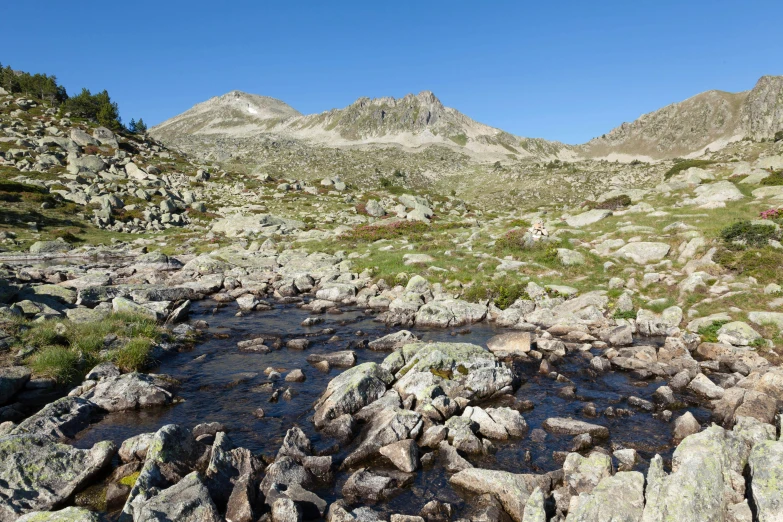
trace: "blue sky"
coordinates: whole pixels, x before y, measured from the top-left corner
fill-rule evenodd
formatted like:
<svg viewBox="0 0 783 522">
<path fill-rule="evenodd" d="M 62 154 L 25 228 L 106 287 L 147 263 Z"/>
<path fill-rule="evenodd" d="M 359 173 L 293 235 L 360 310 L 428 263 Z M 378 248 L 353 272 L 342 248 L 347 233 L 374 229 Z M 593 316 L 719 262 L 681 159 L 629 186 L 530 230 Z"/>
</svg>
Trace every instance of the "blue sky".
<svg viewBox="0 0 783 522">
<path fill-rule="evenodd" d="M 783 39 L 780 32 L 783 1 L 573 1 L 527 2 L 399 1 L 394 3 L 345 1 L 279 2 L 138 1 L 130 2 L 81 1 L 68 4 L 44 0 L 4 3 L 0 61 L 17 69 L 55 74 L 71 94 L 85 86 L 96 92 L 105 88 L 119 104 L 124 121 L 141 117 L 151 126 L 207 99 L 235 89 L 279 98 L 305 114 L 348 105 L 360 96 L 400 96 L 429 89 L 448 105 L 477 120 L 517 134 L 579 144 L 650 111 L 709 89 L 738 91 L 750 89 L 762 74 L 783 74 Z"/>
</svg>

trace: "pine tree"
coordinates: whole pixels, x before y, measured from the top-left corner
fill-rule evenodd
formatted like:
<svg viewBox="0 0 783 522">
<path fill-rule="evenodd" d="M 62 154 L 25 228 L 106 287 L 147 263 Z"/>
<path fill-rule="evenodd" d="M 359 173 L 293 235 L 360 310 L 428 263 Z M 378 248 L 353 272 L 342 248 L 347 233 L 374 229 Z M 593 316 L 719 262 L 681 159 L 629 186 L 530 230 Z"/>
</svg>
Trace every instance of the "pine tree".
<svg viewBox="0 0 783 522">
<path fill-rule="evenodd" d="M 147 125 L 144 123 L 142 118 L 140 118 L 136 124 L 136 132 L 143 134 L 147 131 Z"/>
</svg>

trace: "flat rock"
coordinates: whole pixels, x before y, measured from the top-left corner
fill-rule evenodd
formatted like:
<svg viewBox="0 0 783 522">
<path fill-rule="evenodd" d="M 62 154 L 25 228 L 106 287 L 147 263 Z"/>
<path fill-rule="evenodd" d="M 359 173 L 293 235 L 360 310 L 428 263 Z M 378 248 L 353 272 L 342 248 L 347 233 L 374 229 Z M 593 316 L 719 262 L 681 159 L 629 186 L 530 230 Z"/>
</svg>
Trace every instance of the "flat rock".
<svg viewBox="0 0 783 522">
<path fill-rule="evenodd" d="M 543 424 L 543 428 L 551 433 L 574 436 L 586 433 L 592 437 L 601 439 L 609 437 L 609 431 L 606 427 L 570 418 L 559 418 L 555 417 L 546 419 Z"/>
</svg>

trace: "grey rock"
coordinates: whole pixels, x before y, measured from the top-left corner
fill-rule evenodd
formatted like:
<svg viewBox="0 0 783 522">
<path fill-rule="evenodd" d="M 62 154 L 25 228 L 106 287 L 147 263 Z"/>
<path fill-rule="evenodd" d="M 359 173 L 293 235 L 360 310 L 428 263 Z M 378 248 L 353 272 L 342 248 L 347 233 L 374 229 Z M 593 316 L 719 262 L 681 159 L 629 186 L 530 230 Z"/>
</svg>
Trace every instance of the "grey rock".
<svg viewBox="0 0 783 522">
<path fill-rule="evenodd" d="M 54 442 L 50 438 L 25 434 L 21 435 L 7 435 L 0 437 L 0 496 L 5 500 L 0 503 L 0 522 L 13 522 L 23 514 L 34 511 L 49 510 L 65 501 L 74 493 L 82 488 L 109 464 L 116 450 L 115 446 L 109 442 L 98 443 L 88 450 L 82 450 Z"/>
<path fill-rule="evenodd" d="M 174 485 L 162 491 L 158 494 L 140 505 L 134 515 L 134 522 L 165 522 L 169 521 L 196 522 L 221 522 L 222 520 L 214 503 L 210 497 L 209 492 L 197 472 L 192 472 Z"/>
<path fill-rule="evenodd" d="M 171 391 L 174 386 L 175 381 L 167 376 L 158 374 L 152 375 L 134 373 L 103 379 L 93 388 L 83 394 L 82 398 L 87 399 L 106 411 L 112 412 L 138 409 L 171 404 L 174 400 L 174 396 Z"/>
<path fill-rule="evenodd" d="M 346 413 L 352 414 L 381 397 L 393 380 L 392 375 L 384 368 L 376 363 L 368 362 L 359 365 L 344 372 L 331 381 L 315 406 L 314 422 L 319 429 L 332 420 Z"/>
<path fill-rule="evenodd" d="M 31 372 L 29 368 L 22 366 L 9 366 L 11 367 L 0 368 L 0 405 L 7 403 L 17 392 L 23 388 L 30 378 Z"/>
</svg>

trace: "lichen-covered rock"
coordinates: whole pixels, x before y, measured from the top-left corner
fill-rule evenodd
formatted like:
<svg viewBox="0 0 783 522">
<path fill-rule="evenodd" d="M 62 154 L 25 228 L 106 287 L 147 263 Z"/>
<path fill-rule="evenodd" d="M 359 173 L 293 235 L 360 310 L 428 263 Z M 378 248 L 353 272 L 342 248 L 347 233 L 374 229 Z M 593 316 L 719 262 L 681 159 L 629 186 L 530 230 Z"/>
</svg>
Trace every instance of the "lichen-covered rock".
<svg viewBox="0 0 783 522">
<path fill-rule="evenodd" d="M 745 492 L 745 483 L 742 473 L 747 463 L 750 450 L 750 444 L 740 436 L 714 425 L 703 431 L 685 438 L 675 450 L 672 460 L 672 473 L 668 475 L 663 471 L 662 459 L 656 456 L 651 462 L 647 477 L 646 500 L 643 517 L 643 522 L 654 522 L 694 520 L 709 522 L 725 521 L 728 507 L 743 501 Z"/>
<path fill-rule="evenodd" d="M 100 442 L 88 450 L 82 450 L 54 442 L 50 438 L 27 434 L 0 436 L 0 500 L 0 522 L 13 522 L 21 515 L 33 511 L 48 510 L 60 504 L 84 486 L 110 463 L 117 448 L 110 442 Z"/>
<path fill-rule="evenodd" d="M 762 441 L 754 445 L 749 457 L 752 496 L 758 516 L 758 522 L 777 522 L 783 519 L 783 441 Z"/>
<path fill-rule="evenodd" d="M 565 522 L 641 522 L 644 506 L 644 477 L 640 472 L 618 472 L 615 476 L 605 476 L 589 494 L 585 493 L 580 494 L 576 501 L 576 507 L 569 512 Z"/>
<path fill-rule="evenodd" d="M 422 426 L 422 417 L 419 413 L 407 410 L 395 408 L 385 408 L 371 418 L 368 425 L 362 433 L 359 445 L 344 459 L 344 467 L 351 467 L 364 460 L 378 455 L 381 449 L 394 443 L 407 439 L 415 439 L 420 433 Z"/>
</svg>

